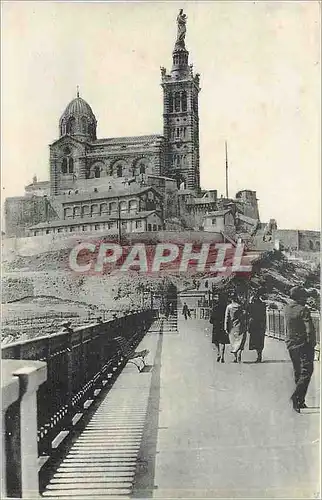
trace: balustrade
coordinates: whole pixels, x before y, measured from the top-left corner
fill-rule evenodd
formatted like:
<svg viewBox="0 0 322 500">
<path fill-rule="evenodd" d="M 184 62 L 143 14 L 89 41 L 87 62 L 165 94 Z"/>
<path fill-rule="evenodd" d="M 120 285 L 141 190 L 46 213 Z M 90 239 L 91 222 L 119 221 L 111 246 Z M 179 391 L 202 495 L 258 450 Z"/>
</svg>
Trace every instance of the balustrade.
<svg viewBox="0 0 322 500">
<path fill-rule="evenodd" d="M 72 329 L 67 324 L 66 331 L 53 335 L 7 345 L 2 350 L 2 357 L 5 363 L 19 362 L 26 366 L 38 361 L 47 371 L 47 378 L 34 393 L 36 400 L 34 407 L 34 415 L 37 437 L 36 444 L 38 463 L 37 474 L 47 460 L 54 457 L 60 445 L 83 415 L 104 386 L 112 382 L 121 370 L 126 362 L 114 338 L 118 336 L 125 337 L 133 348 L 137 346 L 153 322 L 153 312 L 148 310 L 110 320 Z M 11 421 L 15 423 L 21 409 L 15 400 L 10 405 L 11 409 L 5 406 L 4 411 L 10 410 L 12 416 Z M 12 463 L 16 450 L 14 445 L 11 449 L 6 449 L 7 463 Z M 22 496 L 21 492 L 16 489 L 11 496 Z M 12 393 L 16 395 L 15 382 L 12 382 Z M 9 390 L 3 387 L 2 391 Z"/>
<path fill-rule="evenodd" d="M 46 380 L 47 375 L 46 364 L 38 361 L 22 360 L 3 360 L 2 365 L 2 492 L 3 497 L 39 498 L 37 434 L 37 390 Z"/>
</svg>

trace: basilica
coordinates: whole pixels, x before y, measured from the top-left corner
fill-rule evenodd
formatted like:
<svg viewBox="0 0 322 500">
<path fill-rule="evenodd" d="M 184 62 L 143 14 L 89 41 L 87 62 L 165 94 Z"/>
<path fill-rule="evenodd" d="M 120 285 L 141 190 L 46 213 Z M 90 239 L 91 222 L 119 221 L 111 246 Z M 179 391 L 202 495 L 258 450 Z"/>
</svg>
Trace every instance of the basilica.
<svg viewBox="0 0 322 500">
<path fill-rule="evenodd" d="M 161 85 L 163 93 L 163 134 L 113 138 L 96 138 L 97 122 L 94 111 L 78 91 L 75 98 L 69 103 L 59 120 L 59 137 L 49 146 L 49 181 L 38 182 L 36 176 L 25 190 L 25 196 L 6 199 L 6 236 L 35 236 L 47 234 L 88 231 L 129 232 L 194 229 L 222 230 L 229 219 L 232 236 L 235 231 L 236 213 L 245 216 L 239 223 L 252 226 L 259 221 L 256 193 L 248 190 L 238 192 L 235 199 L 217 198 L 217 190 L 202 191 L 200 187 L 199 143 L 199 109 L 200 75 L 194 72 L 185 43 L 186 29 L 186 16 L 181 9 L 177 17 L 177 34 L 172 55 L 172 67 L 170 71 L 161 66 Z"/>
</svg>

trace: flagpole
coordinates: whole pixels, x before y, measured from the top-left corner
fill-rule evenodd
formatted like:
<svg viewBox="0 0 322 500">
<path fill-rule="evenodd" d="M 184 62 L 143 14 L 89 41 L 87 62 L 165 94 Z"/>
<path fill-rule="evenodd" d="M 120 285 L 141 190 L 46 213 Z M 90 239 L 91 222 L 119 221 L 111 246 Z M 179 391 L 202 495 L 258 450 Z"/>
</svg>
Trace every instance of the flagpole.
<svg viewBox="0 0 322 500">
<path fill-rule="evenodd" d="M 120 201 L 119 197 L 117 197 L 118 207 L 118 234 L 119 244 L 121 244 L 121 216 L 120 205 Z"/>
<path fill-rule="evenodd" d="M 226 165 L 225 163 L 226 169 L 226 198 L 228 198 L 228 156 L 227 145 L 227 141 L 225 141 L 225 155 Z"/>
</svg>

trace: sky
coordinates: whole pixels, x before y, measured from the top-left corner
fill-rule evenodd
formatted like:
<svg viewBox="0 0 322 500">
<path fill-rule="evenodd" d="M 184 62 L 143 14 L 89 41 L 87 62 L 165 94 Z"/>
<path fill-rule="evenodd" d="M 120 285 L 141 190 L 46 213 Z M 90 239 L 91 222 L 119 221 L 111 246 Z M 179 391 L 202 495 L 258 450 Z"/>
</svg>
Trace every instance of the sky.
<svg viewBox="0 0 322 500">
<path fill-rule="evenodd" d="M 58 121 L 66 106 L 76 95 L 76 85 L 80 87 L 80 94 L 91 106 L 98 121 L 98 138 L 162 133 L 162 90 L 160 86 L 160 65 L 171 71 L 172 53 L 176 36 L 176 16 L 181 7 L 188 16 L 186 42 L 195 71 L 201 74 L 199 107 L 200 119 L 200 164 L 202 189 L 218 189 L 218 194 L 225 193 L 225 140 L 228 144 L 229 174 L 229 195 L 233 197 L 240 188 L 257 191 L 261 221 L 276 218 L 279 228 L 320 229 L 320 62 L 320 5 L 315 0 L 301 2 L 266 1 L 254 2 L 192 2 L 32 2 L 8 1 L 2 3 L 2 114 L 2 197 L 23 195 L 25 186 L 31 182 L 35 173 L 39 180 L 49 180 L 49 144 L 58 138 Z"/>
</svg>

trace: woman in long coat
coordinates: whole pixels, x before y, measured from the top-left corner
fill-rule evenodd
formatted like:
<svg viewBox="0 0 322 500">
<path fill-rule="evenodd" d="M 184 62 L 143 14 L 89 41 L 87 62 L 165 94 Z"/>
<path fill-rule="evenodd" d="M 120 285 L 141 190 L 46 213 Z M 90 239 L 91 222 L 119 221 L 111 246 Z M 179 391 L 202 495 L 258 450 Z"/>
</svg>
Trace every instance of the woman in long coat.
<svg viewBox="0 0 322 500">
<path fill-rule="evenodd" d="M 225 316 L 224 327 L 226 332 L 228 333 L 231 346 L 231 352 L 234 356 L 234 363 L 241 362 L 242 352 L 243 351 L 246 339 L 246 332 L 245 311 L 236 293 L 231 295 L 231 303 L 227 306 Z"/>
<path fill-rule="evenodd" d="M 224 322 L 225 314 L 227 303 L 226 297 L 221 293 L 214 302 L 210 317 L 210 322 L 213 326 L 212 339 L 212 343 L 214 344 L 217 351 L 217 362 L 224 363 L 225 346 L 230 343 L 228 335 L 225 331 L 224 326 Z"/>
<path fill-rule="evenodd" d="M 266 304 L 262 301 L 259 291 L 254 296 L 249 306 L 249 321 L 248 330 L 250 334 L 249 343 L 249 350 L 257 350 L 257 358 L 256 363 L 262 362 L 262 352 L 264 348 L 264 343 L 266 328 Z"/>
</svg>

